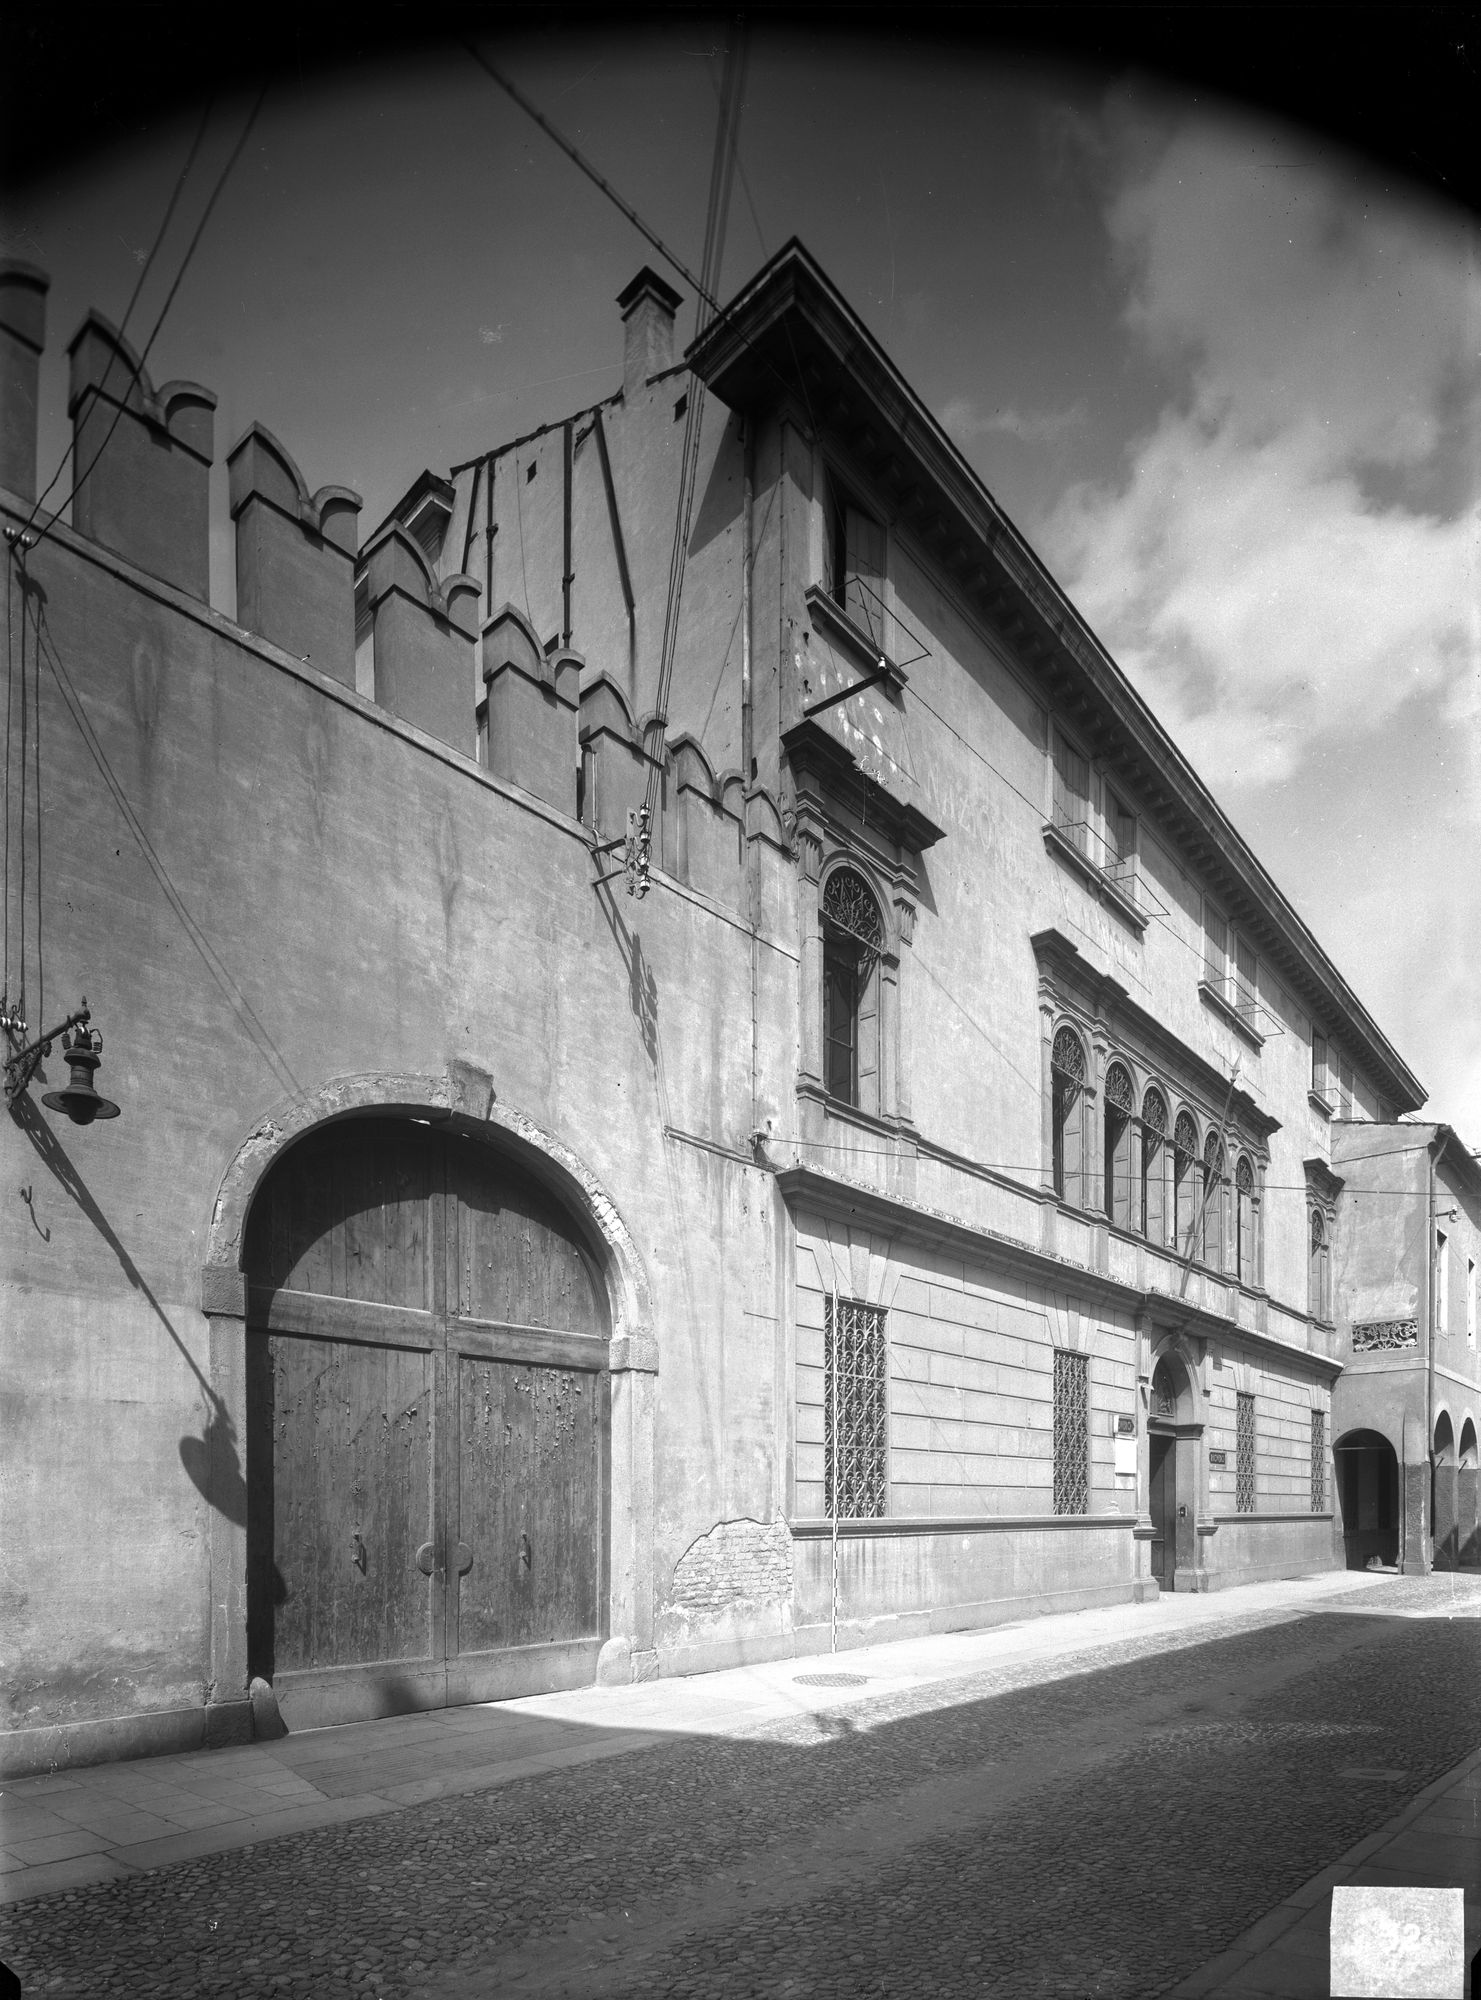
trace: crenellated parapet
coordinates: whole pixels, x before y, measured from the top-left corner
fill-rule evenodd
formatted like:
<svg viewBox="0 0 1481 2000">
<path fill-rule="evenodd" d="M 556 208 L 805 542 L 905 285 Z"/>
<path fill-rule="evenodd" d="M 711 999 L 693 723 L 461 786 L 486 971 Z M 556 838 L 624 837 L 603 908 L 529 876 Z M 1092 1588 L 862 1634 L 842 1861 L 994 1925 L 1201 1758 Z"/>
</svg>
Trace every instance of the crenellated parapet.
<svg viewBox="0 0 1481 2000">
<path fill-rule="evenodd" d="M 669 745 L 668 811 L 664 819 L 664 866 L 681 880 L 730 907 L 741 907 L 744 889 L 744 819 L 738 808 L 739 781 L 723 788 L 698 742 L 688 734 L 672 739 Z"/>
<path fill-rule="evenodd" d="M 72 515 L 74 528 L 149 572 L 203 600 L 209 598 L 209 475 L 214 455 L 215 394 L 194 382 L 172 381 L 155 388 L 135 351 L 119 332 L 96 312 L 90 310 L 70 343 L 69 416 L 73 422 L 75 488 Z"/>
<path fill-rule="evenodd" d="M 481 731 L 481 759 L 495 775 L 536 795 L 566 813 L 574 815 L 580 754 L 578 727 L 582 655 L 559 647 L 546 652 L 525 616 L 507 602 L 481 630 L 482 675 L 485 692 Z"/>
<path fill-rule="evenodd" d="M 362 589 L 373 640 L 374 699 L 386 709 L 464 754 L 473 755 L 476 745 L 469 651 L 477 635 L 478 583 L 462 573 L 439 581 L 419 546 L 398 520 L 385 523 L 360 555 L 356 590 Z"/>
<path fill-rule="evenodd" d="M 278 440 L 261 425 L 253 423 L 228 454 L 230 510 L 236 533 L 237 619 L 243 626 L 349 686 L 355 685 L 354 579 L 361 497 L 345 487 L 325 486 L 311 494 L 295 461 Z"/>
<path fill-rule="evenodd" d="M 46 298 L 50 280 L 42 269 L 18 259 L 0 261 L 0 486 L 30 503 L 37 497 L 38 367 L 44 347 Z"/>
<path fill-rule="evenodd" d="M 644 748 L 643 732 L 624 693 L 607 673 L 602 671 L 580 691 L 579 732 L 583 770 L 582 816 L 587 825 L 604 838 L 616 838 L 625 832 L 628 812 L 644 805 L 651 772 L 660 768 Z M 662 853 L 660 829 L 653 829 L 653 852 Z"/>
</svg>

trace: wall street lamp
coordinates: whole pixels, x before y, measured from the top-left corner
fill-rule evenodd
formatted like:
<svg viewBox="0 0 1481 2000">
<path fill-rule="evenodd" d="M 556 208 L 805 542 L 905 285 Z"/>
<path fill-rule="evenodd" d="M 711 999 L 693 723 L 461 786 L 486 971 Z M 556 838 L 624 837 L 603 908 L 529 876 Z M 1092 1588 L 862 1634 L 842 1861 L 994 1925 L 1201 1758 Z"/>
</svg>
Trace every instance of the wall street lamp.
<svg viewBox="0 0 1481 2000">
<path fill-rule="evenodd" d="M 16 1047 L 17 1038 L 24 1036 L 27 1027 L 18 1010 L 0 1012 L 0 1021 L 15 1052 L 4 1061 L 6 1105 L 13 1110 L 29 1086 L 42 1060 L 51 1054 L 53 1042 L 60 1036 L 63 1056 L 71 1069 L 71 1081 L 65 1088 L 45 1093 L 41 1101 L 47 1108 L 64 1113 L 74 1124 L 83 1125 L 120 1115 L 120 1106 L 97 1093 L 92 1081 L 101 1061 L 102 1035 L 89 1026 L 91 1016 L 85 998 L 77 1011 L 29 1044 Z"/>
</svg>

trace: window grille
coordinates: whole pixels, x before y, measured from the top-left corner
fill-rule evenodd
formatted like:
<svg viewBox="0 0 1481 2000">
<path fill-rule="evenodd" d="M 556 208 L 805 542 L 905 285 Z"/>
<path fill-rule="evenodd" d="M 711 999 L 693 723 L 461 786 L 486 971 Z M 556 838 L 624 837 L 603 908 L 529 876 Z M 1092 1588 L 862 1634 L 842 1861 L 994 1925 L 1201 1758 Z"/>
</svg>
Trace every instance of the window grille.
<svg viewBox="0 0 1481 2000">
<path fill-rule="evenodd" d="M 1252 1393 L 1239 1392 L 1237 1396 L 1236 1423 L 1236 1511 L 1243 1513 L 1253 1513 L 1255 1509 L 1255 1399 Z"/>
<path fill-rule="evenodd" d="M 871 955 L 876 955 L 882 950 L 883 934 L 878 908 L 873 896 L 863 879 L 851 868 L 839 868 L 831 874 L 825 887 L 823 899 L 823 916 L 826 923 L 854 940 Z"/>
<path fill-rule="evenodd" d="M 1054 1355 L 1054 1512 L 1059 1515 L 1078 1515 L 1088 1513 L 1088 1357 L 1071 1351 L 1056 1349 Z"/>
<path fill-rule="evenodd" d="M 1159 1418 L 1172 1421 L 1176 1414 L 1176 1396 L 1170 1372 L 1165 1361 L 1159 1361 L 1154 1372 L 1151 1391 L 1151 1414 Z"/>
<path fill-rule="evenodd" d="M 884 1517 L 886 1510 L 887 1482 L 887 1349 L 884 1310 L 856 1300 L 828 1297 L 825 1303 L 825 1510 L 829 1518 L 856 1519 Z"/>
<path fill-rule="evenodd" d="M 1417 1318 L 1354 1323 L 1351 1330 L 1353 1351 L 1360 1352 L 1412 1348 L 1417 1346 L 1418 1328 Z"/>
<path fill-rule="evenodd" d="M 1326 1510 L 1325 1446 L 1325 1412 L 1314 1409 L 1311 1413 L 1311 1511 L 1317 1514 Z"/>
</svg>

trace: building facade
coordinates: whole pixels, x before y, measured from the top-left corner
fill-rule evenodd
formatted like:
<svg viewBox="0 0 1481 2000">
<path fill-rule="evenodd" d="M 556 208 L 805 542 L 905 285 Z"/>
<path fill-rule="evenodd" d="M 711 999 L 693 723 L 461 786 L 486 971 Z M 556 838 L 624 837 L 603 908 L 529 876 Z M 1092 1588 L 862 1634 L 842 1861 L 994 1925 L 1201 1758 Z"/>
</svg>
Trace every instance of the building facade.
<svg viewBox="0 0 1481 2000">
<path fill-rule="evenodd" d="M 6 998 L 15 1050 L 88 996 L 117 1119 L 76 1128 L 40 1104 L 66 1059 L 54 1049 L 5 1120 L 4 1352 L 8 1764 L 13 1770 L 243 1736 L 267 1687 L 291 1726 L 723 1664 L 1331 1567 L 1346 1560 L 1334 1447 L 1347 1291 L 1312 1282 L 1314 1233 L 1341 1242 L 1345 1133 L 1311 1088 L 1314 1046 L 1346 1077 L 1346 1114 L 1386 1130 L 1424 1101 L 1418 1083 L 1061 591 L 814 260 L 792 243 L 675 359 L 676 292 L 646 270 L 622 293 L 622 386 L 599 404 L 416 482 L 363 541 L 353 492 L 308 485 L 287 448 L 255 425 L 228 452 L 237 615 L 207 602 L 214 396 L 194 383 L 153 385 L 117 333 L 91 314 L 68 347 L 79 482 L 68 522 L 32 510 L 45 277 L 14 264 L 0 278 L 2 504 L 10 530 L 12 673 L 28 718 L 15 753 Z"/>
<path fill-rule="evenodd" d="M 1478 1419 L 1481 1415 L 1481 1359 L 1477 1338 L 1478 1265 L 1481 1261 L 1481 1166 L 1448 1125 L 1339 1122 L 1333 1126 L 1332 1167 L 1342 1182 L 1332 1268 L 1342 1372 L 1333 1396 L 1346 1557 L 1354 1567 L 1376 1559 L 1412 1570 L 1481 1566 L 1477 1516 Z M 1336 1098 L 1338 1089 L 1318 1072 L 1313 1091 Z M 1313 1285 L 1324 1283 L 1314 1234 Z"/>
</svg>

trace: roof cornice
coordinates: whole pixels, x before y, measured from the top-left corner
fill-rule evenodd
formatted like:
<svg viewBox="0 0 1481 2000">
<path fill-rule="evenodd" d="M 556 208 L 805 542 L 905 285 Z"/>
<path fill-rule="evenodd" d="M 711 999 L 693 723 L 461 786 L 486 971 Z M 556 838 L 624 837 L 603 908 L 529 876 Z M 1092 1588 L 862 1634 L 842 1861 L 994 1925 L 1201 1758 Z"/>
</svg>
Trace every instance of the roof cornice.
<svg viewBox="0 0 1481 2000">
<path fill-rule="evenodd" d="M 1334 1030 L 1399 1110 L 1414 1111 L 1425 1102 L 1425 1090 L 1237 831 L 1176 744 L 935 418 L 803 245 L 795 237 L 776 254 L 690 346 L 684 359 L 713 392 L 734 409 L 756 411 L 800 401 L 817 429 L 848 439 L 905 525 L 1034 673 L 1047 699 L 1091 737 L 1094 753 L 1124 773 L 1186 856 L 1328 1032 Z"/>
</svg>

